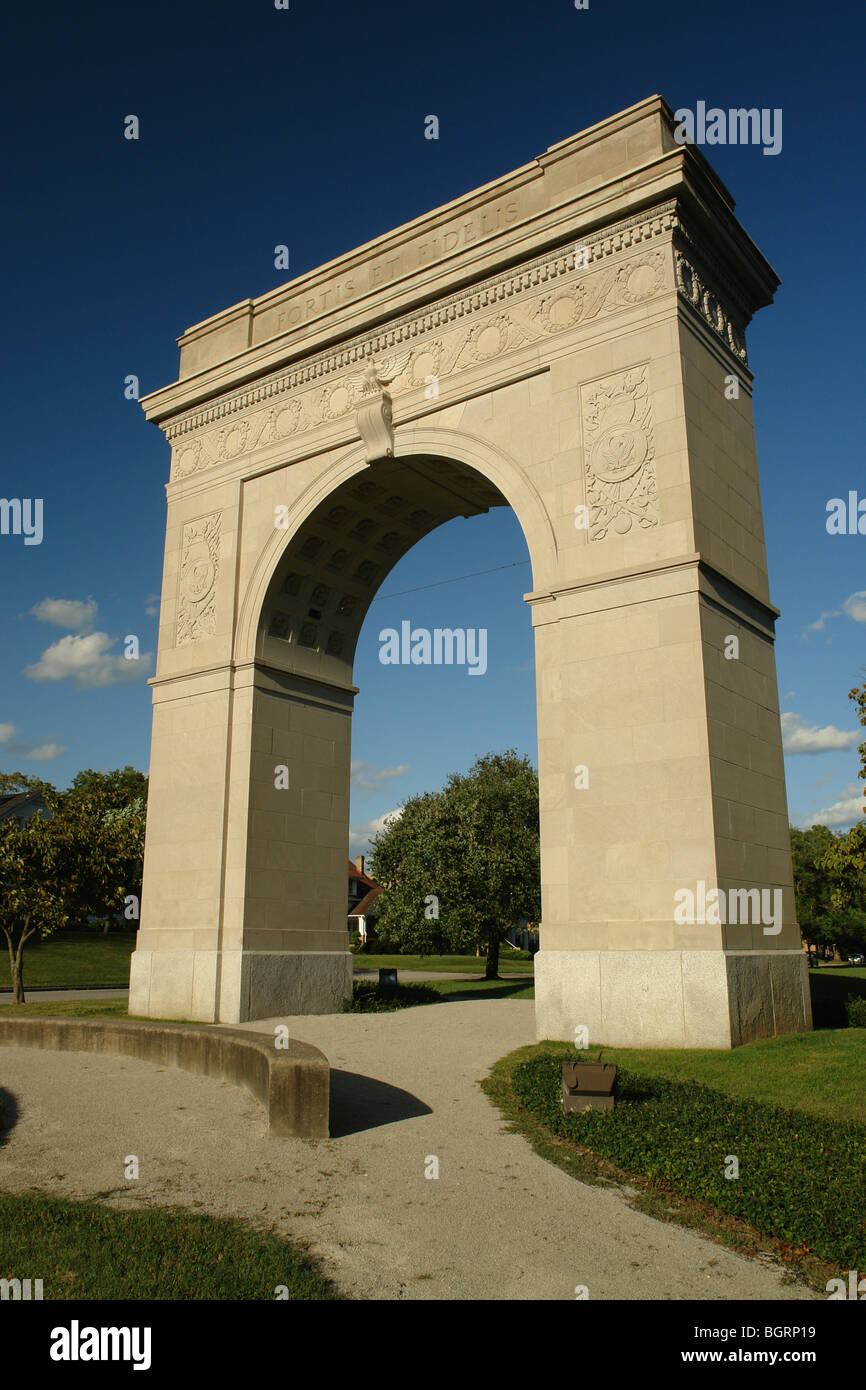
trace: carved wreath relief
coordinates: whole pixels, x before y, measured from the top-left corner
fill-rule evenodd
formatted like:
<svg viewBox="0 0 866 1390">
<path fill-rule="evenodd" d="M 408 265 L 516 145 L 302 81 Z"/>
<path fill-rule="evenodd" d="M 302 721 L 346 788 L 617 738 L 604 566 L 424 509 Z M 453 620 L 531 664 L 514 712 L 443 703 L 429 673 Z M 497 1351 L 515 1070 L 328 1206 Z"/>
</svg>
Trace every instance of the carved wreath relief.
<svg viewBox="0 0 866 1390">
<path fill-rule="evenodd" d="M 219 548 L 221 515 L 218 511 L 184 526 L 182 539 L 176 643 L 179 647 L 213 634 L 215 627 L 215 588 L 219 570 Z"/>
<path fill-rule="evenodd" d="M 589 514 L 589 541 L 603 540 L 611 531 L 624 536 L 635 524 L 646 529 L 659 523 L 659 514 L 654 457 L 653 420 L 644 366 L 581 387 L 581 413 L 583 425 L 585 473 Z"/>
</svg>

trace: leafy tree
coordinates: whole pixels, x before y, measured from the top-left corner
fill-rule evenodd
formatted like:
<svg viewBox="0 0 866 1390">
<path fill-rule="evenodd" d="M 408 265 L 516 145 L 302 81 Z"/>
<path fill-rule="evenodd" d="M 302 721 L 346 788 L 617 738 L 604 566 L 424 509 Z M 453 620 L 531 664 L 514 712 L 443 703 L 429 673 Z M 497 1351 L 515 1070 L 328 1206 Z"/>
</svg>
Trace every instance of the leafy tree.
<svg viewBox="0 0 866 1390">
<path fill-rule="evenodd" d="M 34 814 L 23 825 L 10 817 L 0 824 L 0 926 L 6 939 L 10 962 L 14 1003 L 25 1003 L 23 985 L 23 952 L 25 944 L 33 935 L 48 936 L 66 924 L 67 918 L 60 879 L 61 835 L 51 813 L 55 807 L 49 801 L 49 815 Z"/>
<path fill-rule="evenodd" d="M 497 978 L 500 942 L 521 916 L 536 921 L 540 914 L 540 876 L 538 776 L 528 759 L 511 750 L 479 758 L 467 775 L 450 774 L 444 790 L 411 798 L 374 841 L 370 867 L 374 877 L 385 886 L 379 901 L 378 933 L 395 940 L 406 950 L 422 953 L 484 949 L 486 956 L 486 978 Z"/>
<path fill-rule="evenodd" d="M 56 794 L 52 784 L 19 772 L 6 773 L 0 772 L 0 793 L 8 793 L 31 792 L 52 795 Z"/>
<path fill-rule="evenodd" d="M 126 767 L 108 772 L 100 772 L 90 769 L 79 771 L 72 781 L 68 790 L 68 795 L 100 796 L 106 805 L 111 805 L 119 809 L 140 800 L 146 803 L 148 790 L 148 777 L 128 764 Z"/>
<path fill-rule="evenodd" d="M 836 878 L 833 894 L 834 904 L 840 908 L 847 907 L 859 910 L 866 906 L 866 819 L 857 822 L 845 835 L 835 837 L 821 863 Z M 849 698 L 856 704 L 858 721 L 866 728 L 866 681 L 862 686 L 853 688 L 849 693 Z M 866 740 L 858 748 L 861 765 L 857 776 L 866 780 Z M 862 809 L 866 817 L 866 803 Z"/>
<path fill-rule="evenodd" d="M 866 896 L 861 891 L 860 904 L 839 901 L 840 876 L 827 862 L 835 853 L 841 837 L 824 825 L 816 825 L 807 830 L 791 828 L 791 844 L 798 918 L 804 940 L 809 943 L 831 948 L 847 949 L 862 948 L 866 943 Z"/>
<path fill-rule="evenodd" d="M 48 937 L 62 927 L 85 924 L 94 916 L 107 920 L 123 910 L 129 896 L 140 902 L 146 804 L 146 779 L 132 767 L 113 773 L 80 773 L 67 792 L 57 792 L 50 784 L 17 773 L 0 775 L 0 789 L 7 791 L 39 791 L 46 804 L 46 814 L 35 813 L 21 826 L 11 816 L 0 823 L 0 927 L 7 940 L 15 1002 L 24 1002 L 23 977 L 23 953 L 26 942 L 35 936 Z"/>
<path fill-rule="evenodd" d="M 68 827 L 67 858 L 64 876 L 68 887 L 67 905 L 72 925 L 86 926 L 91 917 L 103 918 L 107 932 L 110 918 L 123 910 L 127 897 L 133 897 L 140 903 L 146 806 L 148 782 L 145 775 L 130 765 L 106 773 L 85 769 L 76 775 L 67 791 L 60 795 L 60 811 Z"/>
<path fill-rule="evenodd" d="M 87 791 L 71 791 L 61 795 L 59 813 L 64 829 L 61 863 L 69 918 L 74 925 L 85 926 L 91 917 L 104 918 L 107 933 L 109 918 L 124 910 L 127 897 L 134 897 L 140 903 L 145 829 L 145 803 L 140 797 L 132 798 L 124 805 L 115 805 L 111 788 L 97 786 Z"/>
</svg>

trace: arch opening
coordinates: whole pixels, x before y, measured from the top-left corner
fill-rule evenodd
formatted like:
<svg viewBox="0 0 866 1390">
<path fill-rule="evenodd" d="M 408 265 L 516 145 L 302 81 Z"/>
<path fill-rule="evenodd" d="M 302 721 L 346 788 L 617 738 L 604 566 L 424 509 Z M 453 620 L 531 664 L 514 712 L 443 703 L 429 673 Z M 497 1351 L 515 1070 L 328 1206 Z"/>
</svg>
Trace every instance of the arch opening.
<svg viewBox="0 0 866 1390">
<path fill-rule="evenodd" d="M 242 922 L 244 1008 L 250 1018 L 286 1011 L 286 999 L 299 998 L 298 1012 L 332 1012 L 351 993 L 352 967 L 348 936 L 347 867 L 350 831 L 351 723 L 356 689 L 352 682 L 356 646 L 368 609 L 393 568 L 417 543 L 445 523 L 511 506 L 501 491 L 477 470 L 450 457 L 417 454 L 379 462 L 337 484 L 290 536 L 275 565 L 262 602 L 255 641 L 250 717 L 252 747 Z"/>
<path fill-rule="evenodd" d="M 262 605 L 256 641 L 256 658 L 273 667 L 345 687 L 351 685 L 355 648 L 368 608 L 390 571 L 417 542 L 442 525 L 458 517 L 472 517 L 510 504 L 497 487 L 476 470 L 455 460 L 432 455 L 416 455 L 378 462 L 338 485 L 293 534 L 277 564 Z"/>
</svg>

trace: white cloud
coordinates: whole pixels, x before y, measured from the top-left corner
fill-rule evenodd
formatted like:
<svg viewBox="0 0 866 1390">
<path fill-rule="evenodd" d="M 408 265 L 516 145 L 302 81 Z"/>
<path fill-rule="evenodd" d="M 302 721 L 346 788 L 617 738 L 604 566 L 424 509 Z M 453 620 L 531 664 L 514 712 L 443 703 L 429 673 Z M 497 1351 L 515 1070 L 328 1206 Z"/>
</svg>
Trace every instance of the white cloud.
<svg viewBox="0 0 866 1390">
<path fill-rule="evenodd" d="M 856 622 L 861 622 L 866 623 L 866 590 L 853 593 L 843 603 L 842 608 L 845 613 Z"/>
<path fill-rule="evenodd" d="M 790 712 L 782 714 L 781 721 L 784 752 L 790 755 L 799 754 L 815 754 L 835 750 L 851 748 L 858 742 L 859 731 L 842 731 L 831 725 L 822 727 L 810 726 L 796 713 Z"/>
<path fill-rule="evenodd" d="M 0 723 L 0 743 L 4 743 L 9 741 L 14 736 L 17 731 L 15 726 L 10 723 Z"/>
<path fill-rule="evenodd" d="M 151 671 L 152 653 L 144 653 L 136 660 L 127 659 L 123 654 L 112 654 L 110 648 L 114 639 L 104 632 L 94 632 L 86 635 L 79 634 L 63 637 L 46 649 L 37 662 L 26 667 L 24 673 L 28 678 L 38 681 L 59 681 L 69 678 L 78 689 L 98 688 L 120 683 L 141 680 Z"/>
<path fill-rule="evenodd" d="M 93 629 L 99 606 L 91 597 L 88 601 L 46 598 L 31 609 L 30 613 L 40 621 L 48 622 L 75 632 L 87 633 Z"/>
<path fill-rule="evenodd" d="M 354 858 L 357 854 L 369 854 L 373 837 L 384 829 L 388 821 L 399 818 L 402 812 L 403 807 L 399 807 L 361 825 L 352 827 L 350 831 L 349 844 L 350 855 Z"/>
<path fill-rule="evenodd" d="M 28 753 L 21 755 L 26 760 L 47 761 L 59 756 L 67 750 L 65 746 L 62 746 L 55 743 L 48 743 L 35 748 Z"/>
<path fill-rule="evenodd" d="M 156 594 L 151 594 L 146 597 L 145 602 L 145 612 L 147 616 L 155 617 L 159 616 L 161 599 L 160 595 Z"/>
<path fill-rule="evenodd" d="M 864 789 L 862 784 L 852 783 L 843 789 L 836 801 L 828 807 L 821 808 L 802 820 L 800 828 L 807 829 L 816 824 L 821 824 L 831 827 L 847 827 L 861 820 L 864 807 Z"/>
<path fill-rule="evenodd" d="M 808 632 L 815 631 L 823 631 L 827 619 L 834 618 L 840 615 L 840 610 L 829 610 L 821 613 L 820 617 L 812 623 L 807 626 L 802 635 L 804 638 Z"/>
<path fill-rule="evenodd" d="M 397 777 L 401 777 L 410 770 L 410 765 L 404 765 L 381 768 L 376 767 L 360 760 L 354 760 L 351 765 L 351 777 L 352 785 L 365 790 L 372 790 L 379 789 L 383 783 Z"/>
</svg>

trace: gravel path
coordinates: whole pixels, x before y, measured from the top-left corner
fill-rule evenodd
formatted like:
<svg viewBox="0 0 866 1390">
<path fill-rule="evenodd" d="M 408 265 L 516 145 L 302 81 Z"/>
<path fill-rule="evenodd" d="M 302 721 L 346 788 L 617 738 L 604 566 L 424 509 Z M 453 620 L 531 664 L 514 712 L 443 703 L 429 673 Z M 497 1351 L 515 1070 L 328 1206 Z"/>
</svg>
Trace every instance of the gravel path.
<svg viewBox="0 0 866 1390">
<path fill-rule="evenodd" d="M 584 1186 L 534 1154 L 522 1137 L 503 1132 L 501 1118 L 476 1084 L 498 1057 L 534 1038 L 531 1000 L 459 1001 L 382 1015 L 337 1015 L 287 1020 L 296 1036 L 323 1049 L 334 1069 L 332 1139 L 313 1143 L 267 1137 L 259 1103 L 232 1085 L 129 1059 L 0 1047 L 0 1085 L 14 1097 L 20 1115 L 0 1148 L 0 1188 L 19 1191 L 35 1186 L 71 1197 L 110 1193 L 117 1204 L 178 1203 L 217 1214 L 239 1215 L 307 1241 L 346 1292 L 360 1299 L 574 1299 L 576 1285 L 586 1285 L 591 1299 L 792 1299 L 813 1297 L 804 1287 L 781 1283 L 782 1271 L 767 1262 L 746 1260 L 692 1233 L 633 1211 L 617 1192 Z M 129 1153 L 140 1158 L 140 1179 L 126 1183 L 122 1164 Z M 439 1160 L 439 1178 L 424 1178 L 432 1156 Z M 244 1026 L 272 1033 L 276 1019 Z"/>
</svg>

